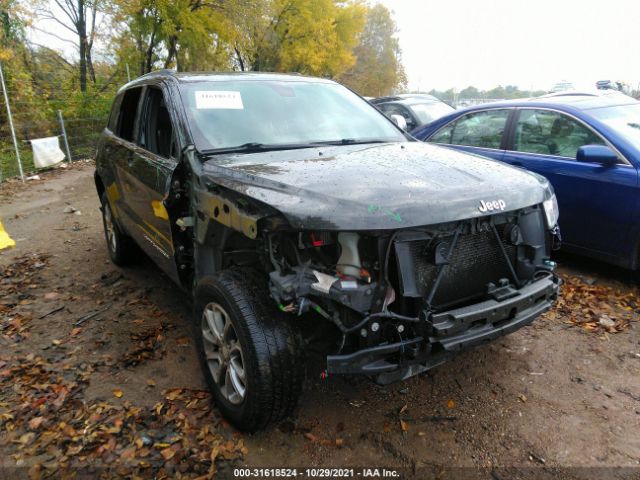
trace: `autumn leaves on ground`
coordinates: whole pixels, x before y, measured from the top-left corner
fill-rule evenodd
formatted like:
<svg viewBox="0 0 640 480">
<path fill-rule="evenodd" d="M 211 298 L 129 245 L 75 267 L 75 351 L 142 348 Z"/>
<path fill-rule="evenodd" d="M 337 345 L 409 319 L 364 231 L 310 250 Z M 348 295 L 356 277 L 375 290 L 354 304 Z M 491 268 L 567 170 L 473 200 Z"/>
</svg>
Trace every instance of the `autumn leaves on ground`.
<svg viewBox="0 0 640 480">
<path fill-rule="evenodd" d="M 577 259 L 560 257 L 563 292 L 556 308 L 533 325 L 406 382 L 380 387 L 362 378 L 320 378 L 315 364 L 308 364 L 306 388 L 297 411 L 284 423 L 252 436 L 238 433 L 220 417 L 203 385 L 190 333 L 189 302 L 146 258 L 130 269 L 119 269 L 108 262 L 91 174 L 93 166 L 84 164 L 47 174 L 23 187 L 15 181 L 0 185 L 0 218 L 17 247 L 0 252 L 0 471 L 10 478 L 53 478 L 78 473 L 89 477 L 131 475 L 146 478 L 230 478 L 233 466 L 394 466 L 419 476 L 420 468 L 461 467 L 536 469 L 552 478 L 572 478 L 571 473 L 556 470 L 568 466 L 637 466 L 640 455 L 640 345 L 638 337 L 637 284 L 634 275 Z"/>
</svg>

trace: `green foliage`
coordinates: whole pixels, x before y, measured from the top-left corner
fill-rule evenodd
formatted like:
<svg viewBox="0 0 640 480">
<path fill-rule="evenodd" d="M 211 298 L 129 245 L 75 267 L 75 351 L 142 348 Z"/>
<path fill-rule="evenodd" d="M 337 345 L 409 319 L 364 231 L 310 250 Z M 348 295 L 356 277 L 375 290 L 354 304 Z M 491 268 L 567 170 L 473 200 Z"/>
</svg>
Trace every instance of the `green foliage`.
<svg viewBox="0 0 640 480">
<path fill-rule="evenodd" d="M 127 66 L 132 78 L 160 68 L 171 68 L 181 71 L 226 71 L 230 70 L 294 72 L 342 80 L 360 93 L 371 95 L 386 93 L 403 85 L 405 78 L 401 62 L 395 24 L 388 10 L 382 5 L 369 6 L 364 0 L 78 0 L 58 2 L 53 0 L 0 0 L 0 54 L 12 106 L 15 126 L 26 171 L 31 170 L 29 139 L 61 134 L 56 111 L 61 110 L 64 117 L 74 157 L 91 156 L 95 150 L 95 141 L 106 121 L 115 90 L 127 81 Z M 47 17 L 64 31 L 79 50 L 74 59 L 46 46 L 29 43 L 25 34 L 31 21 Z M 17 173 L 4 105 L 0 111 L 0 178 Z M 98 44 L 107 48 L 97 52 Z"/>
<path fill-rule="evenodd" d="M 504 100 L 521 98 L 536 97 L 548 92 L 540 90 L 531 91 L 529 90 L 520 90 L 517 86 L 507 85 L 506 87 L 498 86 L 489 90 L 480 90 L 473 86 L 469 86 L 457 93 L 454 89 L 449 89 L 444 91 L 432 90 L 428 92 L 443 101 L 451 104 L 465 100 Z"/>
</svg>

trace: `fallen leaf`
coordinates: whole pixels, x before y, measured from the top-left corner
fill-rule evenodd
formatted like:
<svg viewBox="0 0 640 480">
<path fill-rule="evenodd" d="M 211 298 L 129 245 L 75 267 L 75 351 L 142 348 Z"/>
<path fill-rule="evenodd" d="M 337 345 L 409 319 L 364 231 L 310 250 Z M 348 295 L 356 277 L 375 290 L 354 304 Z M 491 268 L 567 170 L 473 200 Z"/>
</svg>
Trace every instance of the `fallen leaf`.
<svg viewBox="0 0 640 480">
<path fill-rule="evenodd" d="M 403 432 L 408 432 L 409 428 L 409 424 L 403 420 L 401 418 L 400 423 L 400 425 Z"/>
<path fill-rule="evenodd" d="M 38 429 L 45 419 L 41 416 L 32 418 L 28 423 L 29 427 L 29 428 L 33 430 Z"/>
<path fill-rule="evenodd" d="M 400 409 L 399 413 L 400 415 L 404 413 L 408 408 L 408 404 L 406 404 Z"/>
<path fill-rule="evenodd" d="M 118 398 L 121 398 L 123 395 L 123 391 L 120 389 L 117 388 L 112 390 L 114 396 Z"/>
<path fill-rule="evenodd" d="M 522 393 L 518 395 L 518 397 L 524 404 L 527 400 L 527 397 L 523 394 Z"/>
<path fill-rule="evenodd" d="M 82 328 L 80 327 L 75 327 L 77 328 L 73 328 L 70 332 L 69 335 L 74 337 L 78 335 L 82 330 Z"/>
<path fill-rule="evenodd" d="M 176 399 L 182 392 L 182 389 L 174 389 L 167 391 L 166 397 L 167 399 L 172 401 Z"/>
<path fill-rule="evenodd" d="M 344 442 L 344 439 L 340 438 L 336 438 L 335 443 L 337 447 L 342 447 Z"/>
<path fill-rule="evenodd" d="M 156 382 L 152 379 L 147 379 L 147 385 L 151 387 L 155 387 L 156 386 Z"/>
<path fill-rule="evenodd" d="M 308 439 L 309 441 L 313 442 L 317 442 L 317 440 L 318 440 L 316 436 L 309 432 L 305 432 L 304 435 L 304 437 Z"/>
<path fill-rule="evenodd" d="M 135 457 L 136 447 L 132 446 L 127 448 L 120 453 L 120 458 L 124 459 L 125 460 L 130 460 L 134 458 Z"/>
<path fill-rule="evenodd" d="M 160 453 L 165 460 L 169 460 L 175 456 L 176 452 L 175 450 L 169 447 L 160 451 Z"/>
<path fill-rule="evenodd" d="M 447 403 L 447 408 L 451 409 L 455 408 L 455 404 L 454 400 L 450 399 L 449 399 Z"/>
</svg>

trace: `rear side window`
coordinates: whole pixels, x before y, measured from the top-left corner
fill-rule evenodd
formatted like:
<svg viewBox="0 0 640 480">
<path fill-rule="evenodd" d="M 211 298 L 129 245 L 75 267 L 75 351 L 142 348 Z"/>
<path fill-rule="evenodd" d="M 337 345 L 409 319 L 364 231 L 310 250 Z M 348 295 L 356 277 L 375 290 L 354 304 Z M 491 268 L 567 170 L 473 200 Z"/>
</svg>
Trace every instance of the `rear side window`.
<svg viewBox="0 0 640 480">
<path fill-rule="evenodd" d="M 114 99 L 108 122 L 108 129 L 115 133 L 117 129 L 117 125 L 120 108 L 121 103 L 123 95 L 121 94 Z"/>
<path fill-rule="evenodd" d="M 586 145 L 605 145 L 604 141 L 593 132 L 573 119 L 561 113 L 544 110 L 520 110 L 516 127 L 515 140 L 515 150 L 524 152 L 565 157 L 575 159 L 579 147 Z"/>
<path fill-rule="evenodd" d="M 437 132 L 428 140 L 429 142 L 458 145 L 497 149 L 500 147 L 509 114 L 509 110 L 502 109 L 500 110 L 492 110 L 473 113 L 468 114 L 453 122 Z"/>
<path fill-rule="evenodd" d="M 173 128 L 168 109 L 162 92 L 159 88 L 153 87 L 149 87 L 145 98 L 143 114 L 140 122 L 139 141 L 140 146 L 147 150 L 165 158 L 175 157 Z"/>
<path fill-rule="evenodd" d="M 143 88 L 139 87 L 125 91 L 120 104 L 117 121 L 117 127 L 115 133 L 121 138 L 130 141 L 134 141 L 134 130 L 136 115 L 142 89 Z"/>
</svg>

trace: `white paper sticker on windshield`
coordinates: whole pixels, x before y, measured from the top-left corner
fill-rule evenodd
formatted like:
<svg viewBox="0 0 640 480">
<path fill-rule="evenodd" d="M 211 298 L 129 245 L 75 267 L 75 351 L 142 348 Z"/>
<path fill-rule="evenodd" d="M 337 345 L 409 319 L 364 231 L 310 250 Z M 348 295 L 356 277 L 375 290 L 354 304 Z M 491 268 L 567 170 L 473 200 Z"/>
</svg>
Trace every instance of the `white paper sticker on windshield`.
<svg viewBox="0 0 640 480">
<path fill-rule="evenodd" d="M 196 91 L 195 93 L 196 109 L 244 109 L 240 92 L 236 91 Z"/>
</svg>

